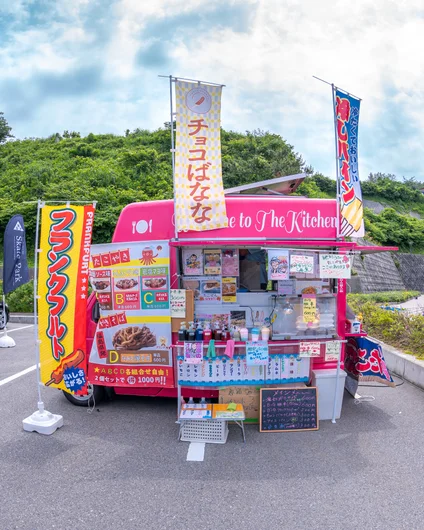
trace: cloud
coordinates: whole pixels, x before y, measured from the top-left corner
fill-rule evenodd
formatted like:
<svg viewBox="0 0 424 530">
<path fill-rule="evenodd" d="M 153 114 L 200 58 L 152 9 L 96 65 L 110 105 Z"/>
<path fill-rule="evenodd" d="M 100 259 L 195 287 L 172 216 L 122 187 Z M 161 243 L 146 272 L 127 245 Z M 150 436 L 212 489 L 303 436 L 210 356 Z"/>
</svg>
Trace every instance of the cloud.
<svg viewBox="0 0 424 530">
<path fill-rule="evenodd" d="M 156 76 L 163 73 L 223 83 L 222 123 L 225 128 L 242 131 L 258 128 L 281 134 L 316 169 L 333 177 L 335 166 L 331 87 L 313 79 L 312 74 L 328 80 L 362 98 L 359 137 L 360 174 L 382 171 L 408 176 L 424 177 L 424 140 L 421 125 L 424 121 L 422 88 L 424 81 L 421 52 L 424 42 L 424 7 L 421 0 L 396 1 L 392 0 L 321 1 L 267 0 L 234 0 L 207 2 L 203 0 L 155 0 L 151 2 L 136 0 L 16 0 L 12 2 L 0 1 L 0 62 L 3 68 L 0 83 L 1 108 L 18 136 L 37 136 L 67 129 L 79 130 L 84 135 L 92 131 L 121 133 L 129 127 L 157 128 L 169 119 L 169 88 L 166 81 Z"/>
</svg>

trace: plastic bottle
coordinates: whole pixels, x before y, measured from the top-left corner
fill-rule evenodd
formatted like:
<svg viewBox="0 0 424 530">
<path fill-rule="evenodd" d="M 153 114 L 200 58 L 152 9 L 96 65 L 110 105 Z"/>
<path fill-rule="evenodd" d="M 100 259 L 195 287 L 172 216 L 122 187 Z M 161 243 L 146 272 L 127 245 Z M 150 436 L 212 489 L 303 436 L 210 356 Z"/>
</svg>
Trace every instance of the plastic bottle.
<svg viewBox="0 0 424 530">
<path fill-rule="evenodd" d="M 255 342 L 259 341 L 259 336 L 260 332 L 259 328 L 252 328 L 251 335 L 252 333 L 252 341 Z"/>
<path fill-rule="evenodd" d="M 200 401 L 200 404 L 205 405 L 206 405 L 206 398 L 204 397 L 202 397 Z"/>
<path fill-rule="evenodd" d="M 188 331 L 188 335 L 187 340 L 190 342 L 194 342 L 195 340 L 196 332 L 194 326 L 194 322 L 190 322 L 189 324 L 190 326 Z"/>
<path fill-rule="evenodd" d="M 219 327 L 219 323 L 216 323 L 214 333 L 214 338 L 217 342 L 218 341 L 222 340 L 222 332 L 220 328 Z"/>
<path fill-rule="evenodd" d="M 222 339 L 223 341 L 227 341 L 231 339 L 231 334 L 229 330 L 225 328 L 226 329 L 222 330 Z"/>
<path fill-rule="evenodd" d="M 204 337 L 204 332 L 201 324 L 199 321 L 195 334 L 195 340 L 198 341 L 203 341 Z"/>
<path fill-rule="evenodd" d="M 212 336 L 212 332 L 210 328 L 210 323 L 208 322 L 207 321 L 205 325 L 206 327 L 206 328 L 203 333 L 203 340 L 204 342 L 208 342 L 211 340 Z"/>
<path fill-rule="evenodd" d="M 178 332 L 178 340 L 181 342 L 183 342 L 187 340 L 187 335 L 186 324 L 185 322 L 181 322 L 180 328 Z"/>
<path fill-rule="evenodd" d="M 248 339 L 248 329 L 244 327 L 243 326 L 240 330 L 240 333 L 241 341 L 247 341 Z"/>
<path fill-rule="evenodd" d="M 194 405 L 194 401 L 193 397 L 190 397 L 188 403 L 188 405 Z"/>
<path fill-rule="evenodd" d="M 263 341 L 269 341 L 270 333 L 270 329 L 265 324 L 261 329 L 261 336 Z"/>
<path fill-rule="evenodd" d="M 235 341 L 239 341 L 241 340 L 240 331 L 237 327 L 234 328 L 233 339 Z"/>
</svg>

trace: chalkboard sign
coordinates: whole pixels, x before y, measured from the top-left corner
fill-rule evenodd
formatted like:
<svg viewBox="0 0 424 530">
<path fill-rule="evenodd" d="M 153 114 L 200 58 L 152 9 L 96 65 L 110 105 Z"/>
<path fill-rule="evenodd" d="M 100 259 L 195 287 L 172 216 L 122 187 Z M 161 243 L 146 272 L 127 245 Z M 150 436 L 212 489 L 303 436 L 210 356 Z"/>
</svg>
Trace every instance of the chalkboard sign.
<svg viewBox="0 0 424 530">
<path fill-rule="evenodd" d="M 260 432 L 279 432 L 313 430 L 318 430 L 319 426 L 317 399 L 317 387 L 308 387 L 306 388 L 264 388 L 260 389 Z"/>
</svg>

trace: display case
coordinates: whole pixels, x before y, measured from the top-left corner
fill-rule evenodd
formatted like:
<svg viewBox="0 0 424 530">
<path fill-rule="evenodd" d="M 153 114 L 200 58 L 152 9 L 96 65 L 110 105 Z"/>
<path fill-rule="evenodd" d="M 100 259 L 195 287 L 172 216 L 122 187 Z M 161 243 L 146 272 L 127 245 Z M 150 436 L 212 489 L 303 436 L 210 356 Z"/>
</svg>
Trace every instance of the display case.
<svg viewBox="0 0 424 530">
<path fill-rule="evenodd" d="M 306 322 L 304 318 L 304 310 L 305 298 L 301 296 L 278 296 L 271 300 L 273 307 L 272 340 L 284 340 L 304 338 L 308 339 L 330 338 L 336 335 L 337 311 L 336 296 L 331 294 L 324 294 L 322 295 L 316 295 L 313 299 L 316 306 L 315 318 L 310 322 Z"/>
</svg>

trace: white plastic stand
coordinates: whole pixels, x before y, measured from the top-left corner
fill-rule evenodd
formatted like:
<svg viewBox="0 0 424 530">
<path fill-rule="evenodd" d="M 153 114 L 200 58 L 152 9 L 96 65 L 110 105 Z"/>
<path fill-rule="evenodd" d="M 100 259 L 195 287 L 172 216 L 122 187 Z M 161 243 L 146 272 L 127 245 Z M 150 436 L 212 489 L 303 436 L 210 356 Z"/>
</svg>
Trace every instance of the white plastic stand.
<svg viewBox="0 0 424 530">
<path fill-rule="evenodd" d="M 43 402 L 38 402 L 38 410 L 30 416 L 23 420 L 23 430 L 30 432 L 37 432 L 41 434 L 47 435 L 51 435 L 59 428 L 63 426 L 63 417 L 60 415 L 53 414 L 45 410 Z"/>
<path fill-rule="evenodd" d="M 7 335 L 7 329 L 5 326 L 4 330 L 4 334 L 0 339 L 0 348 L 9 348 L 17 346 L 13 338 Z"/>
</svg>

